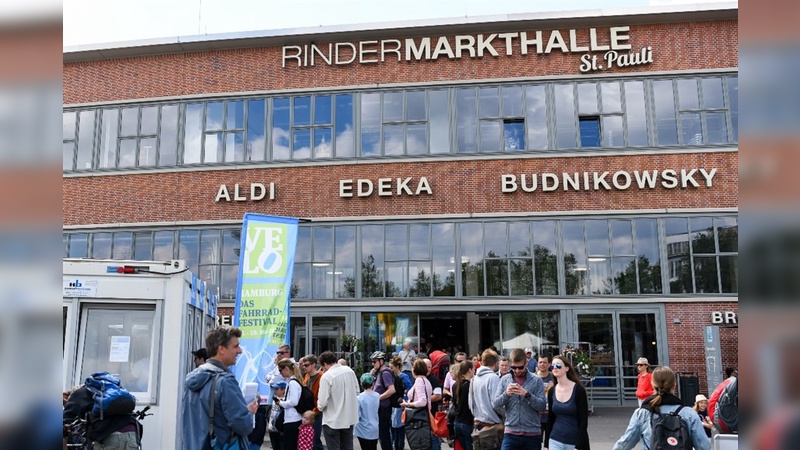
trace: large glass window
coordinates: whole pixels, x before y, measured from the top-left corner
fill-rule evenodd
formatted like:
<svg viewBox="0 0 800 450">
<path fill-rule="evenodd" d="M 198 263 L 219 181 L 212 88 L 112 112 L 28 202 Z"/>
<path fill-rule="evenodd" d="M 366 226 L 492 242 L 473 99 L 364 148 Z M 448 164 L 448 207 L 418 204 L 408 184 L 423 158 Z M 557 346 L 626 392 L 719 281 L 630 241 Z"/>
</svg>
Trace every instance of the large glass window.
<svg viewBox="0 0 800 450">
<path fill-rule="evenodd" d="M 153 393 L 156 385 L 155 361 L 159 351 L 154 345 L 155 308 L 150 307 L 132 308 L 117 308 L 87 307 L 84 313 L 83 336 L 83 351 L 80 381 L 96 372 L 106 372 L 118 375 L 123 386 L 134 393 Z M 146 394 L 139 398 L 147 398 Z"/>
<path fill-rule="evenodd" d="M 612 218 L 487 221 L 417 222 L 376 224 L 318 225 L 299 227 L 291 294 L 294 299 L 368 298 L 401 297 L 611 295 L 716 293 L 733 294 L 738 293 L 738 224 L 735 215 L 669 217 Z M 189 268 L 214 289 L 223 300 L 234 300 L 238 271 L 240 232 L 238 228 L 210 229 L 181 228 L 106 232 L 77 231 L 64 233 L 65 256 L 105 259 L 168 260 L 177 258 L 186 260 Z M 664 277 L 668 284 L 662 284 L 662 254 L 669 265 Z"/>
<path fill-rule="evenodd" d="M 738 77 L 705 75 L 698 77 L 549 82 L 368 91 L 348 93 L 316 93 L 268 97 L 125 106 L 69 111 L 63 113 L 63 171 L 206 164 L 384 156 L 391 157 L 433 154 L 514 151 L 537 151 L 552 148 L 562 149 L 724 145 L 738 140 Z"/>
<path fill-rule="evenodd" d="M 559 311 L 541 311 L 539 312 L 525 312 L 505 313 L 501 314 L 501 341 L 494 344 L 500 353 L 508 356 L 514 348 L 532 348 L 536 356 L 548 356 L 560 354 Z"/>
</svg>

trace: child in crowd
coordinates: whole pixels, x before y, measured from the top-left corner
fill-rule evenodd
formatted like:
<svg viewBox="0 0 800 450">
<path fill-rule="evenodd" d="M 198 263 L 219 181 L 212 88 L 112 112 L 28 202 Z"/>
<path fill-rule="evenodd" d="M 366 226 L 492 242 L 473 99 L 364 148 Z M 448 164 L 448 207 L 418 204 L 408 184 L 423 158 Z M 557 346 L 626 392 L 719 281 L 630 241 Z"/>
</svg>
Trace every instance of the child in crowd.
<svg viewBox="0 0 800 450">
<path fill-rule="evenodd" d="M 373 391 L 373 386 L 375 381 L 375 377 L 369 373 L 364 373 L 360 379 L 360 383 L 364 391 L 358 395 L 359 413 L 359 420 L 354 429 L 354 435 L 357 437 L 362 450 L 377 450 L 378 439 L 379 437 L 378 424 L 379 394 Z"/>
<path fill-rule="evenodd" d="M 313 427 L 313 425 L 316 416 L 313 410 L 309 410 L 302 415 L 301 424 L 298 431 L 298 450 L 312 450 L 315 434 Z"/>
<path fill-rule="evenodd" d="M 272 450 L 282 450 L 282 433 L 277 428 L 275 424 L 276 420 L 283 410 L 283 409 L 276 405 L 271 408 L 270 416 L 268 422 L 267 429 L 269 436 Z M 274 398 L 282 398 L 285 396 L 286 384 L 285 382 L 279 382 L 271 385 L 273 392 Z"/>
</svg>

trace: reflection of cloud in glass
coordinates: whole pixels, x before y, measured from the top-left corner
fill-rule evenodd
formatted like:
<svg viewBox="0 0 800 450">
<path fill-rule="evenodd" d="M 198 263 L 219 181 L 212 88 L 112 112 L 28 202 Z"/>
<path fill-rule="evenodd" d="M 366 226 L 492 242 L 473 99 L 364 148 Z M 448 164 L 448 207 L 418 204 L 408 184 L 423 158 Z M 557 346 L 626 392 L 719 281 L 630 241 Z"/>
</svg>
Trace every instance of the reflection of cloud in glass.
<svg viewBox="0 0 800 450">
<path fill-rule="evenodd" d="M 336 156 L 339 157 L 354 156 L 354 133 L 351 124 L 348 124 L 345 129 L 336 135 Z"/>
<path fill-rule="evenodd" d="M 302 146 L 304 147 L 294 149 L 294 159 L 307 159 L 311 157 L 311 148 L 308 146 Z"/>
<path fill-rule="evenodd" d="M 273 128 L 272 137 L 272 142 L 273 148 L 272 152 L 274 160 L 285 159 L 290 159 L 289 136 L 289 132 L 287 129 L 279 128 Z"/>
</svg>

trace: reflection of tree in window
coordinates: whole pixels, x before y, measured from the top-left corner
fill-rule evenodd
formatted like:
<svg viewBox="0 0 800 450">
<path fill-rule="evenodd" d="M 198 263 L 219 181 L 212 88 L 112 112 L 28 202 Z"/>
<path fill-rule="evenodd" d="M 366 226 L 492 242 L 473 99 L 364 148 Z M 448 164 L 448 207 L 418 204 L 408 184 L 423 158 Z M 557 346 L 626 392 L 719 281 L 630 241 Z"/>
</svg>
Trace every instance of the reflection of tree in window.
<svg viewBox="0 0 800 450">
<path fill-rule="evenodd" d="M 426 297 L 431 296 L 431 277 L 424 269 L 419 272 L 414 280 L 412 280 L 409 289 L 409 297 Z"/>
</svg>

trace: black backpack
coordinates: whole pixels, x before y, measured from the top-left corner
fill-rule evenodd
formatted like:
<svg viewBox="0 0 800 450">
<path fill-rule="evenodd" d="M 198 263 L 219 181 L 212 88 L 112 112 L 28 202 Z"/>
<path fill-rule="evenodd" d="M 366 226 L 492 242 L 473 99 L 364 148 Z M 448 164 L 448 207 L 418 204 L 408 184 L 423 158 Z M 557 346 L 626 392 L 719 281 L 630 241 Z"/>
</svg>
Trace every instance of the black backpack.
<svg viewBox="0 0 800 450">
<path fill-rule="evenodd" d="M 717 427 L 724 430 L 720 425 L 724 425 L 732 433 L 738 433 L 738 391 L 737 378 L 733 378 L 731 382 L 726 385 L 717 402 L 713 420 Z"/>
<path fill-rule="evenodd" d="M 314 396 L 311 390 L 306 386 L 302 385 L 297 379 L 292 379 L 288 382 L 295 381 L 301 388 L 301 394 L 297 405 L 295 408 L 297 412 L 301 415 L 307 411 L 312 410 L 316 405 L 314 400 Z M 286 394 L 288 397 L 288 388 Z"/>
<path fill-rule="evenodd" d="M 651 424 L 652 430 L 650 446 L 650 450 L 692 450 L 693 446 L 691 437 L 688 426 L 684 420 L 678 415 L 683 406 L 681 406 L 676 410 L 667 414 L 663 414 L 659 412 L 652 412 Z"/>
<path fill-rule="evenodd" d="M 399 407 L 399 404 L 403 401 L 405 392 L 405 384 L 400 376 L 396 375 L 392 372 L 390 372 L 393 378 L 393 383 L 395 388 L 395 392 L 389 399 L 390 405 L 393 407 Z"/>
</svg>

